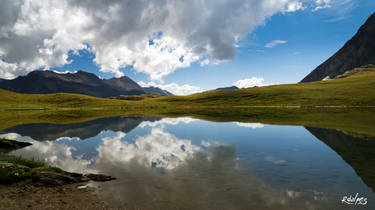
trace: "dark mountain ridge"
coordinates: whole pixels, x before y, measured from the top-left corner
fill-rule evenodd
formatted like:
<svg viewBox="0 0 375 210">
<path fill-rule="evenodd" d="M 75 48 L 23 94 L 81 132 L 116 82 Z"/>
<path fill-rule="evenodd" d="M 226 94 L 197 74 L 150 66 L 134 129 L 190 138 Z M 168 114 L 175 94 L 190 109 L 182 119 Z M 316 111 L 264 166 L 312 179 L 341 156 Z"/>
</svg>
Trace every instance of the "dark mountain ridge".
<svg viewBox="0 0 375 210">
<path fill-rule="evenodd" d="M 119 78 L 105 79 L 101 79 L 94 74 L 82 71 L 79 71 L 75 73 L 58 73 L 51 71 L 44 71 L 39 70 L 30 72 L 27 76 L 20 76 L 12 80 L 0 80 L 0 88 L 20 93 L 36 94 L 59 93 L 75 93 L 93 96 L 96 97 L 109 97 L 121 95 L 157 94 L 162 96 L 173 95 L 169 92 L 156 87 L 148 88 L 144 88 L 139 85 L 128 77 L 124 76 Z"/>
<path fill-rule="evenodd" d="M 236 86 L 231 86 L 229 87 L 224 87 L 218 88 L 215 90 L 233 90 L 240 89 Z"/>
<path fill-rule="evenodd" d="M 342 48 L 327 60 L 305 77 L 301 82 L 306 82 L 317 81 L 322 80 L 329 77 L 331 79 L 339 75 L 343 74 L 347 71 L 363 65 L 371 64 L 375 64 L 375 12 L 367 20 L 359 29 L 357 33 L 348 41 L 345 44 Z"/>
<path fill-rule="evenodd" d="M 0 131 L 0 134 L 13 133 L 17 133 L 23 136 L 28 136 L 35 140 L 40 141 L 54 140 L 63 137 L 68 137 L 70 138 L 77 137 L 83 140 L 89 138 L 97 136 L 101 132 L 105 130 L 110 130 L 115 132 L 120 131 L 125 133 L 129 132 L 135 128 L 141 123 L 145 121 L 152 122 L 156 122 L 162 119 L 158 117 L 109 117 L 107 118 L 102 118 L 83 122 L 67 124 L 39 123 L 18 125 L 10 128 L 5 129 Z"/>
</svg>

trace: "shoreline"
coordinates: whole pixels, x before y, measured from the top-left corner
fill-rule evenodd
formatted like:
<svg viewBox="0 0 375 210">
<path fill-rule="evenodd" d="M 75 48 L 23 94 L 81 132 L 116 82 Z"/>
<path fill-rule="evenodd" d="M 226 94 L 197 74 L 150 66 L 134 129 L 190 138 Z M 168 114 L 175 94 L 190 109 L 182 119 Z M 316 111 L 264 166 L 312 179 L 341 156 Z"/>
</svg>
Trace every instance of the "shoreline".
<svg viewBox="0 0 375 210">
<path fill-rule="evenodd" d="M 0 190 L 0 205 L 2 209 L 108 209 L 108 206 L 94 194 L 95 188 L 88 187 L 79 189 L 78 187 L 86 183 L 77 183 L 51 187 L 47 186 L 34 186 L 31 182 L 26 181 L 8 185 L 1 185 Z"/>
</svg>

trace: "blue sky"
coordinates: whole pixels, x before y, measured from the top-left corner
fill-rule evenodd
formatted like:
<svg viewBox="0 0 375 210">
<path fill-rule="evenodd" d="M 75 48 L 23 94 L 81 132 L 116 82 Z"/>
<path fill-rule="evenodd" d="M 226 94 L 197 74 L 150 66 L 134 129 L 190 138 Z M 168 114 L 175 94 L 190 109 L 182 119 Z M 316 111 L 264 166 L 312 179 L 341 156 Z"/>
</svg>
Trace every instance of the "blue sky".
<svg viewBox="0 0 375 210">
<path fill-rule="evenodd" d="M 103 78 L 125 75 L 144 85 L 155 85 L 183 94 L 239 84 L 239 79 L 245 86 L 270 84 L 297 83 L 305 76 L 339 49 L 345 42 L 351 38 L 370 15 L 375 12 L 375 0 L 294 0 L 280 1 L 258 13 L 259 2 L 266 3 L 268 1 L 243 0 L 248 6 L 247 10 L 240 10 L 245 4 L 241 6 L 241 1 L 224 1 L 222 8 L 207 0 L 204 5 L 215 15 L 198 17 L 194 20 L 194 15 L 198 16 L 200 5 L 192 6 L 195 1 L 183 6 L 170 5 L 175 10 L 183 9 L 169 20 L 162 19 L 160 23 L 156 21 L 154 28 L 148 26 L 154 22 L 147 22 L 147 27 L 142 28 L 143 22 L 129 22 L 126 18 L 136 18 L 128 4 L 120 5 L 119 15 L 129 14 L 133 16 L 119 16 L 106 25 L 96 25 L 93 30 L 79 31 L 93 21 L 88 14 L 81 14 L 78 19 L 67 20 L 64 14 L 62 21 L 70 24 L 57 27 L 58 23 L 51 23 L 51 28 L 47 30 L 50 23 L 41 16 L 39 22 L 47 21 L 42 25 L 45 30 L 37 29 L 36 22 L 16 22 L 11 29 L 18 36 L 33 32 L 38 35 L 43 34 L 42 42 L 27 43 L 27 47 L 33 45 L 38 46 L 34 52 L 30 51 L 29 60 L 12 56 L 15 53 L 0 44 L 0 68 L 9 69 L 9 73 L 0 69 L 0 74 L 3 78 L 25 74 L 31 70 L 21 71 L 22 65 L 35 66 L 35 69 L 49 69 L 63 72 L 68 71 L 82 70 L 94 73 Z M 142 35 L 149 39 L 148 44 L 160 41 L 159 45 L 171 51 L 177 49 L 176 55 L 167 55 L 164 61 L 164 54 L 159 54 L 147 48 L 139 48 L 142 39 L 137 37 Z M 86 9 L 99 10 L 108 5 L 106 1 L 102 1 L 104 6 L 80 5 Z M 57 4 L 52 7 L 68 12 L 78 6 L 72 7 Z M 234 56 L 227 44 L 237 37 L 241 38 L 235 42 Z M 46 9 L 53 15 L 51 5 L 38 4 L 33 6 Z M 200 43 L 204 53 L 195 52 Z M 221 23 L 235 17 L 237 22 Z M 190 27 L 199 31 L 184 35 L 180 34 L 189 33 Z M 184 63 L 175 61 L 184 54 Z M 233 16 L 232 11 L 242 11 L 240 15 Z M 206 57 L 210 62 L 206 65 L 201 65 Z M 158 19 L 160 15 L 150 16 L 151 20 Z M 171 11 L 164 12 L 154 9 L 162 14 L 171 14 Z M 194 24 L 202 24 L 202 27 L 193 28 Z M 148 8 L 142 4 L 136 8 Z M 222 33 L 222 37 L 216 37 L 216 33 Z M 204 18 L 208 24 L 201 23 Z M 36 40 L 33 36 L 27 40 Z M 61 21 L 56 17 L 56 22 Z M 133 63 L 137 66 L 129 65 Z"/>
</svg>

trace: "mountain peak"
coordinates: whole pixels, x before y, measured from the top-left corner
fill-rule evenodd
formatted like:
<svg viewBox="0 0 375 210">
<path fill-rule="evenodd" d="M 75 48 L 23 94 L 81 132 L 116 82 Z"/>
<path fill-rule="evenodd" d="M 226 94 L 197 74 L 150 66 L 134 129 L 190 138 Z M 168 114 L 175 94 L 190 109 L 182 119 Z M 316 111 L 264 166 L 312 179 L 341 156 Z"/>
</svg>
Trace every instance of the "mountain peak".
<svg viewBox="0 0 375 210">
<path fill-rule="evenodd" d="M 319 66 L 304 78 L 301 82 L 319 81 L 325 78 L 333 78 L 339 75 L 343 74 L 347 71 L 363 65 L 371 64 L 375 64 L 375 12 L 367 20 L 359 29 L 355 35 L 348 41 L 347 41 L 343 47 L 327 60 Z"/>
</svg>

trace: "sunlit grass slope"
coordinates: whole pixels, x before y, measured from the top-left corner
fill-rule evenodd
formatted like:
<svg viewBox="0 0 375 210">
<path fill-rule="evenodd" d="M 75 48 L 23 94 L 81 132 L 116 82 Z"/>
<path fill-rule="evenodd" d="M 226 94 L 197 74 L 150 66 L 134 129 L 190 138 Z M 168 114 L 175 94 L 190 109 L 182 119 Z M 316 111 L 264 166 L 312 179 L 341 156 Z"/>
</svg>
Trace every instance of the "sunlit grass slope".
<svg viewBox="0 0 375 210">
<path fill-rule="evenodd" d="M 357 73 L 344 78 L 323 81 L 303 83 L 293 84 L 277 85 L 262 87 L 257 87 L 235 90 L 216 90 L 195 94 L 188 96 L 170 96 L 157 99 L 157 100 L 174 104 L 197 106 L 273 106 L 375 106 L 375 69 L 366 68 L 366 70 L 357 72 Z"/>
<path fill-rule="evenodd" d="M 8 91 L 0 89 L 0 108 L 9 110 L 24 109 L 46 109 L 53 110 L 60 109 L 58 110 L 75 109 L 87 109 L 106 110 L 123 109 L 158 108 L 162 107 L 162 103 L 151 100 L 153 99 L 146 96 L 144 100 L 138 101 L 131 101 L 115 99 L 103 98 L 98 98 L 84 95 L 76 94 L 65 93 L 47 94 L 22 94 Z"/>
<path fill-rule="evenodd" d="M 63 93 L 51 94 L 20 94 L 0 89 L 0 108 L 5 109 L 107 109 L 120 109 L 124 110 L 145 109 L 175 109 L 205 106 L 236 107 L 259 106 L 375 106 L 375 69 L 371 69 L 367 68 L 366 71 L 360 71 L 355 74 L 342 78 L 315 82 L 257 87 L 235 90 L 215 90 L 186 96 L 146 97 L 142 100 L 132 101 L 127 100 L 96 98 L 84 95 Z"/>
</svg>

